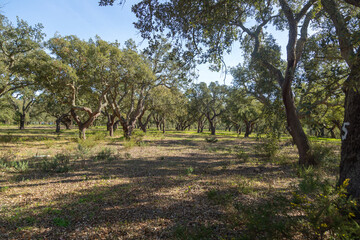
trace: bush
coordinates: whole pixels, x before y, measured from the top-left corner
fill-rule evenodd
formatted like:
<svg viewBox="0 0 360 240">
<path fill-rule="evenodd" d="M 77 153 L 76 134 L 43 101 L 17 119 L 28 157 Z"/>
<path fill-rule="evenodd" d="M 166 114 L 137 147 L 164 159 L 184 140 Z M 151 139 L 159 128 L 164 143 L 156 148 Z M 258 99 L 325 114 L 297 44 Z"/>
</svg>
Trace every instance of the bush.
<svg viewBox="0 0 360 240">
<path fill-rule="evenodd" d="M 143 137 L 138 135 L 134 135 L 130 140 L 125 140 L 125 142 L 123 144 L 124 147 L 127 148 L 131 148 L 135 146 L 143 147 L 147 145 L 142 139 Z"/>
<path fill-rule="evenodd" d="M 29 168 L 29 164 L 28 161 L 14 161 L 16 162 L 12 162 L 12 166 L 17 172 L 21 172 L 22 173 L 27 172 Z"/>
<path fill-rule="evenodd" d="M 15 155 L 10 152 L 7 152 L 0 157 L 0 168 L 2 168 L 6 170 L 9 170 L 14 169 L 15 171 L 23 173 L 28 171 L 29 167 L 29 162 L 27 161 L 15 161 Z"/>
<path fill-rule="evenodd" d="M 194 168 L 190 166 L 190 167 L 186 169 L 186 175 L 190 176 L 194 171 Z"/>
<path fill-rule="evenodd" d="M 95 156 L 94 160 L 97 161 L 102 161 L 104 160 L 111 161 L 115 158 L 111 155 L 113 154 L 111 149 L 110 148 L 106 148 L 102 150 Z"/>
<path fill-rule="evenodd" d="M 97 131 L 99 132 L 94 133 L 96 134 L 90 135 L 88 140 L 96 140 L 94 141 L 104 140 L 106 138 L 107 134 L 107 132 Z"/>
<path fill-rule="evenodd" d="M 78 159 L 85 159 L 88 154 L 89 154 L 90 150 L 90 148 L 84 145 L 79 143 L 77 146 L 75 156 Z"/>
<path fill-rule="evenodd" d="M 85 140 L 81 139 L 76 139 L 76 142 L 84 148 L 90 149 L 97 145 L 98 144 L 97 140 L 93 137 L 94 138 L 89 137 L 89 138 Z"/>
<path fill-rule="evenodd" d="M 236 155 L 237 158 L 243 160 L 244 162 L 248 161 L 249 157 L 248 152 L 247 154 L 244 150 L 240 150 Z"/>
<path fill-rule="evenodd" d="M 42 163 L 41 164 L 41 170 L 45 172 L 52 172 L 61 173 L 68 172 L 69 170 L 70 155 L 61 154 L 57 154 L 51 159 L 44 159 Z"/>
<path fill-rule="evenodd" d="M 305 194 L 303 190 L 300 186 L 298 191 L 293 193 L 293 198 L 291 204 L 292 208 L 304 212 L 304 216 L 299 220 L 300 228 L 303 233 L 307 238 L 316 239 L 324 239 L 325 236 L 331 236 L 331 239 L 359 239 L 356 237 L 360 236 L 360 227 L 354 219 L 357 209 L 357 205 L 356 201 L 348 197 L 346 189 L 349 183 L 349 179 L 346 179 L 341 186 L 335 187 L 327 181 L 322 182 L 317 179 L 313 192 L 307 194 L 307 190 Z M 302 181 L 308 181 L 309 176 L 314 181 L 312 175 L 306 175 Z"/>
<path fill-rule="evenodd" d="M 318 165 L 327 166 L 336 164 L 337 166 L 337 162 L 338 158 L 331 147 L 327 145 L 319 143 L 311 143 L 311 153 L 314 158 L 315 161 Z"/>
<path fill-rule="evenodd" d="M 293 225 L 293 222 L 291 218 L 287 213 L 288 209 L 286 208 L 287 200 L 281 197 L 275 197 L 275 199 L 265 201 L 251 206 L 238 204 L 236 206 L 237 211 L 238 209 L 240 221 L 245 223 L 245 234 L 239 239 L 292 239 L 292 233 L 291 229 Z"/>
<path fill-rule="evenodd" d="M 269 134 L 263 141 L 260 145 L 256 147 L 257 149 L 267 157 L 273 160 L 276 155 L 280 149 L 279 143 L 279 139 L 273 134 Z"/>
<path fill-rule="evenodd" d="M 219 140 L 215 137 L 207 137 L 205 138 L 206 142 L 211 143 L 215 143 Z"/>
<path fill-rule="evenodd" d="M 212 201 L 215 205 L 223 205 L 223 206 L 231 204 L 233 200 L 233 196 L 231 193 L 227 193 L 222 191 L 219 191 L 215 189 L 212 189 L 208 191 L 207 194 L 208 199 Z"/>
<path fill-rule="evenodd" d="M 63 218 L 59 217 L 55 217 L 53 220 L 54 225 L 60 227 L 68 227 L 70 224 L 71 223 L 67 220 Z"/>
</svg>

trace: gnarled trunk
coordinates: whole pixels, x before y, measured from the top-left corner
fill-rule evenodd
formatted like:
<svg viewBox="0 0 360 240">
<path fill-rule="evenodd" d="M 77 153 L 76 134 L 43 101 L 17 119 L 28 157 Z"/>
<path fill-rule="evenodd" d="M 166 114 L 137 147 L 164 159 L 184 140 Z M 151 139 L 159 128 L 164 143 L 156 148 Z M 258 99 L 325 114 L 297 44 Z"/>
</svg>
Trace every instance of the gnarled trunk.
<svg viewBox="0 0 360 240">
<path fill-rule="evenodd" d="M 20 114 L 20 123 L 19 128 L 20 130 L 24 130 L 25 128 L 25 122 L 26 114 Z"/>
<path fill-rule="evenodd" d="M 86 138 L 86 128 L 84 127 L 79 127 L 79 138 L 85 140 Z"/>
<path fill-rule="evenodd" d="M 211 133 L 211 135 L 216 135 L 216 128 L 214 123 L 212 122 L 214 121 L 210 121 L 209 124 L 209 129 Z"/>
<path fill-rule="evenodd" d="M 344 122 L 342 128 L 341 138 L 342 138 L 341 154 L 340 173 L 339 184 L 342 184 L 346 179 L 350 179 L 347 189 L 349 194 L 353 197 L 359 200 L 360 198 L 360 91 L 360 69 L 353 66 L 352 70 L 346 82 L 345 97 L 345 109 Z"/>
<path fill-rule="evenodd" d="M 56 119 L 56 131 L 54 132 L 59 133 L 60 133 L 60 129 L 61 121 L 58 117 L 58 119 Z"/>
<path fill-rule="evenodd" d="M 128 140 L 130 139 L 135 126 L 134 124 L 130 124 L 128 125 L 126 124 L 122 124 L 123 129 L 124 133 L 124 137 Z"/>
<path fill-rule="evenodd" d="M 63 123 L 64 124 L 66 129 L 69 130 L 71 129 L 72 123 L 71 115 L 68 113 L 62 118 L 61 119 L 61 123 Z"/>
<path fill-rule="evenodd" d="M 245 131 L 244 138 L 250 137 L 248 136 L 252 133 L 253 129 L 254 121 L 246 121 L 245 119 L 244 124 L 245 122 L 245 128 L 246 126 Z"/>
<path fill-rule="evenodd" d="M 109 136 L 112 137 L 113 137 L 114 132 L 114 128 L 115 120 L 116 116 L 114 115 L 108 115 L 107 128 L 108 133 L 109 131 Z"/>
<path fill-rule="evenodd" d="M 89 128 L 100 114 L 100 112 L 96 112 L 89 114 L 89 116 L 87 120 L 83 122 L 81 121 L 79 117 L 76 113 L 74 109 L 70 109 L 72 110 L 70 111 L 72 116 L 76 122 L 78 126 L 79 132 L 79 138 L 85 140 L 86 138 L 85 132 L 87 128 Z"/>
</svg>

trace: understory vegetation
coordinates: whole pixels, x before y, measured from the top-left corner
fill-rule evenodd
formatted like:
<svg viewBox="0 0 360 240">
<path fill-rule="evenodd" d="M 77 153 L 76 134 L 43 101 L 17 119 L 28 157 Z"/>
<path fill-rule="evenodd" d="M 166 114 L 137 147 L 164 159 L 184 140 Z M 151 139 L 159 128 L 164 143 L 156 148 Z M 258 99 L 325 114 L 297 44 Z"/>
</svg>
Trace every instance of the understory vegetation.
<svg viewBox="0 0 360 240">
<path fill-rule="evenodd" d="M 32 25 L 18 17 L 14 24 L 4 14 L 0 16 L 0 239 L 296 239 L 360 239 L 358 202 L 360 197 L 360 3 L 354 0 L 337 1 L 333 0 L 280 1 L 138 0 L 131 8 L 136 17 L 135 26 L 141 39 L 123 41 L 102 39 L 99 35 L 85 39 L 79 36 L 56 33 L 50 38 L 41 23 Z M 200 74 L 199 64 L 207 64 L 212 71 L 223 71 L 225 77 L 197 81 Z M 236 64 L 227 68 L 226 55 L 232 53 L 234 45 L 240 51 L 234 59 Z M 126 3 L 122 0 L 100 0 L 94 3 L 103 6 Z M 226 84 L 226 76 L 231 74 L 231 84 Z M 19 8 L 26 5 L 18 3 Z"/>
<path fill-rule="evenodd" d="M 78 140 L 75 130 L 65 130 L 59 135 L 44 127 L 30 128 L 23 132 L 22 139 L 1 142 L 1 164 L 0 223 L 1 227 L 0 235 L 1 239 L 40 238 L 57 239 L 61 238 L 180 239 L 356 239 L 360 232 L 360 228 L 355 219 L 356 201 L 346 196 L 347 180 L 340 186 L 336 185 L 339 160 L 340 142 L 329 139 L 313 140 L 313 150 L 318 162 L 317 167 L 298 167 L 295 148 L 285 136 L 276 141 L 270 141 L 269 137 L 252 135 L 248 138 L 239 137 L 235 132 L 219 132 L 216 141 L 205 133 L 169 131 L 164 134 L 150 128 L 146 134 L 135 131 L 137 141 L 124 139 L 120 131 L 112 138 L 104 136 L 105 129 L 97 128 L 88 132 L 89 136 L 87 140 Z M 8 127 L 1 127 L 0 136 L 11 136 L 16 139 L 16 134 Z M 44 139 L 40 141 L 32 141 L 40 133 Z"/>
</svg>

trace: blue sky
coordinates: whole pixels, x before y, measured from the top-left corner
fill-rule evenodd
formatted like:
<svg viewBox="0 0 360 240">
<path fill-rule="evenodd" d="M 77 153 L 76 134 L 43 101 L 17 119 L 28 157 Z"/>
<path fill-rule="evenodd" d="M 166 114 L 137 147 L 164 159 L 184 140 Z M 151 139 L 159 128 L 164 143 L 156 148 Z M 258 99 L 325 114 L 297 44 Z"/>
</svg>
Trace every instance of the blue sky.
<svg viewBox="0 0 360 240">
<path fill-rule="evenodd" d="M 113 41 L 117 40 L 122 43 L 131 38 L 140 44 L 142 40 L 138 31 L 134 28 L 133 24 L 136 20 L 135 16 L 131 11 L 131 1 L 127 1 L 124 6 L 115 5 L 112 7 L 98 7 L 98 0 L 8 0 L 4 1 L 0 1 L 2 6 L 1 13 L 15 24 L 17 15 L 32 25 L 39 23 L 43 24 L 46 38 L 51 38 L 56 32 L 63 36 L 68 35 L 76 35 L 82 39 L 88 40 L 98 34 L 103 39 L 109 41 Z M 202 65 L 198 67 L 199 78 L 195 82 L 208 82 L 215 81 L 224 82 L 224 73 L 212 72 L 209 70 L 207 65 Z M 241 54 L 237 46 L 233 46 L 232 55 L 225 55 L 225 62 L 228 67 L 236 66 L 242 59 Z M 229 74 L 226 78 L 226 84 L 230 84 L 232 79 Z M 146 41 L 139 46 L 141 48 L 146 47 Z"/>
</svg>

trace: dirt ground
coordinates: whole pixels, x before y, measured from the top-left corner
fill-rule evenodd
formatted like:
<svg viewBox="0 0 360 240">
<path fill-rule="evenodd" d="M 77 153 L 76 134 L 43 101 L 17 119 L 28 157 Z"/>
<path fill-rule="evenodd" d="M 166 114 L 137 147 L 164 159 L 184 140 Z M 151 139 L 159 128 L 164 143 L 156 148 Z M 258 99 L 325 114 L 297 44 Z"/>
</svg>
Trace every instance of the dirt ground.
<svg viewBox="0 0 360 240">
<path fill-rule="evenodd" d="M 59 136 L 46 129 L 32 129 L 17 138 L 15 132 L 2 132 L 1 150 L 3 161 L 28 161 L 29 166 L 24 171 L 9 167 L 0 168 L 0 239 L 237 239 L 243 234 L 244 226 L 237 206 L 248 206 L 272 197 L 274 193 L 288 196 L 298 180 L 293 167 L 296 163 L 296 149 L 285 141 L 281 143 L 281 157 L 269 160 L 260 149 L 261 142 L 254 137 L 246 139 L 224 132 L 217 136 L 216 143 L 206 139 L 208 135 L 191 133 L 169 132 L 164 135 L 157 133 L 148 134 L 130 143 L 126 143 L 117 137 L 116 139 L 95 137 L 82 143 L 75 139 L 76 132 L 65 133 Z M 70 160 L 65 171 L 44 171 L 44 159 L 52 159 L 57 154 L 65 154 Z M 40 139 L 45 134 L 46 138 Z"/>
</svg>

